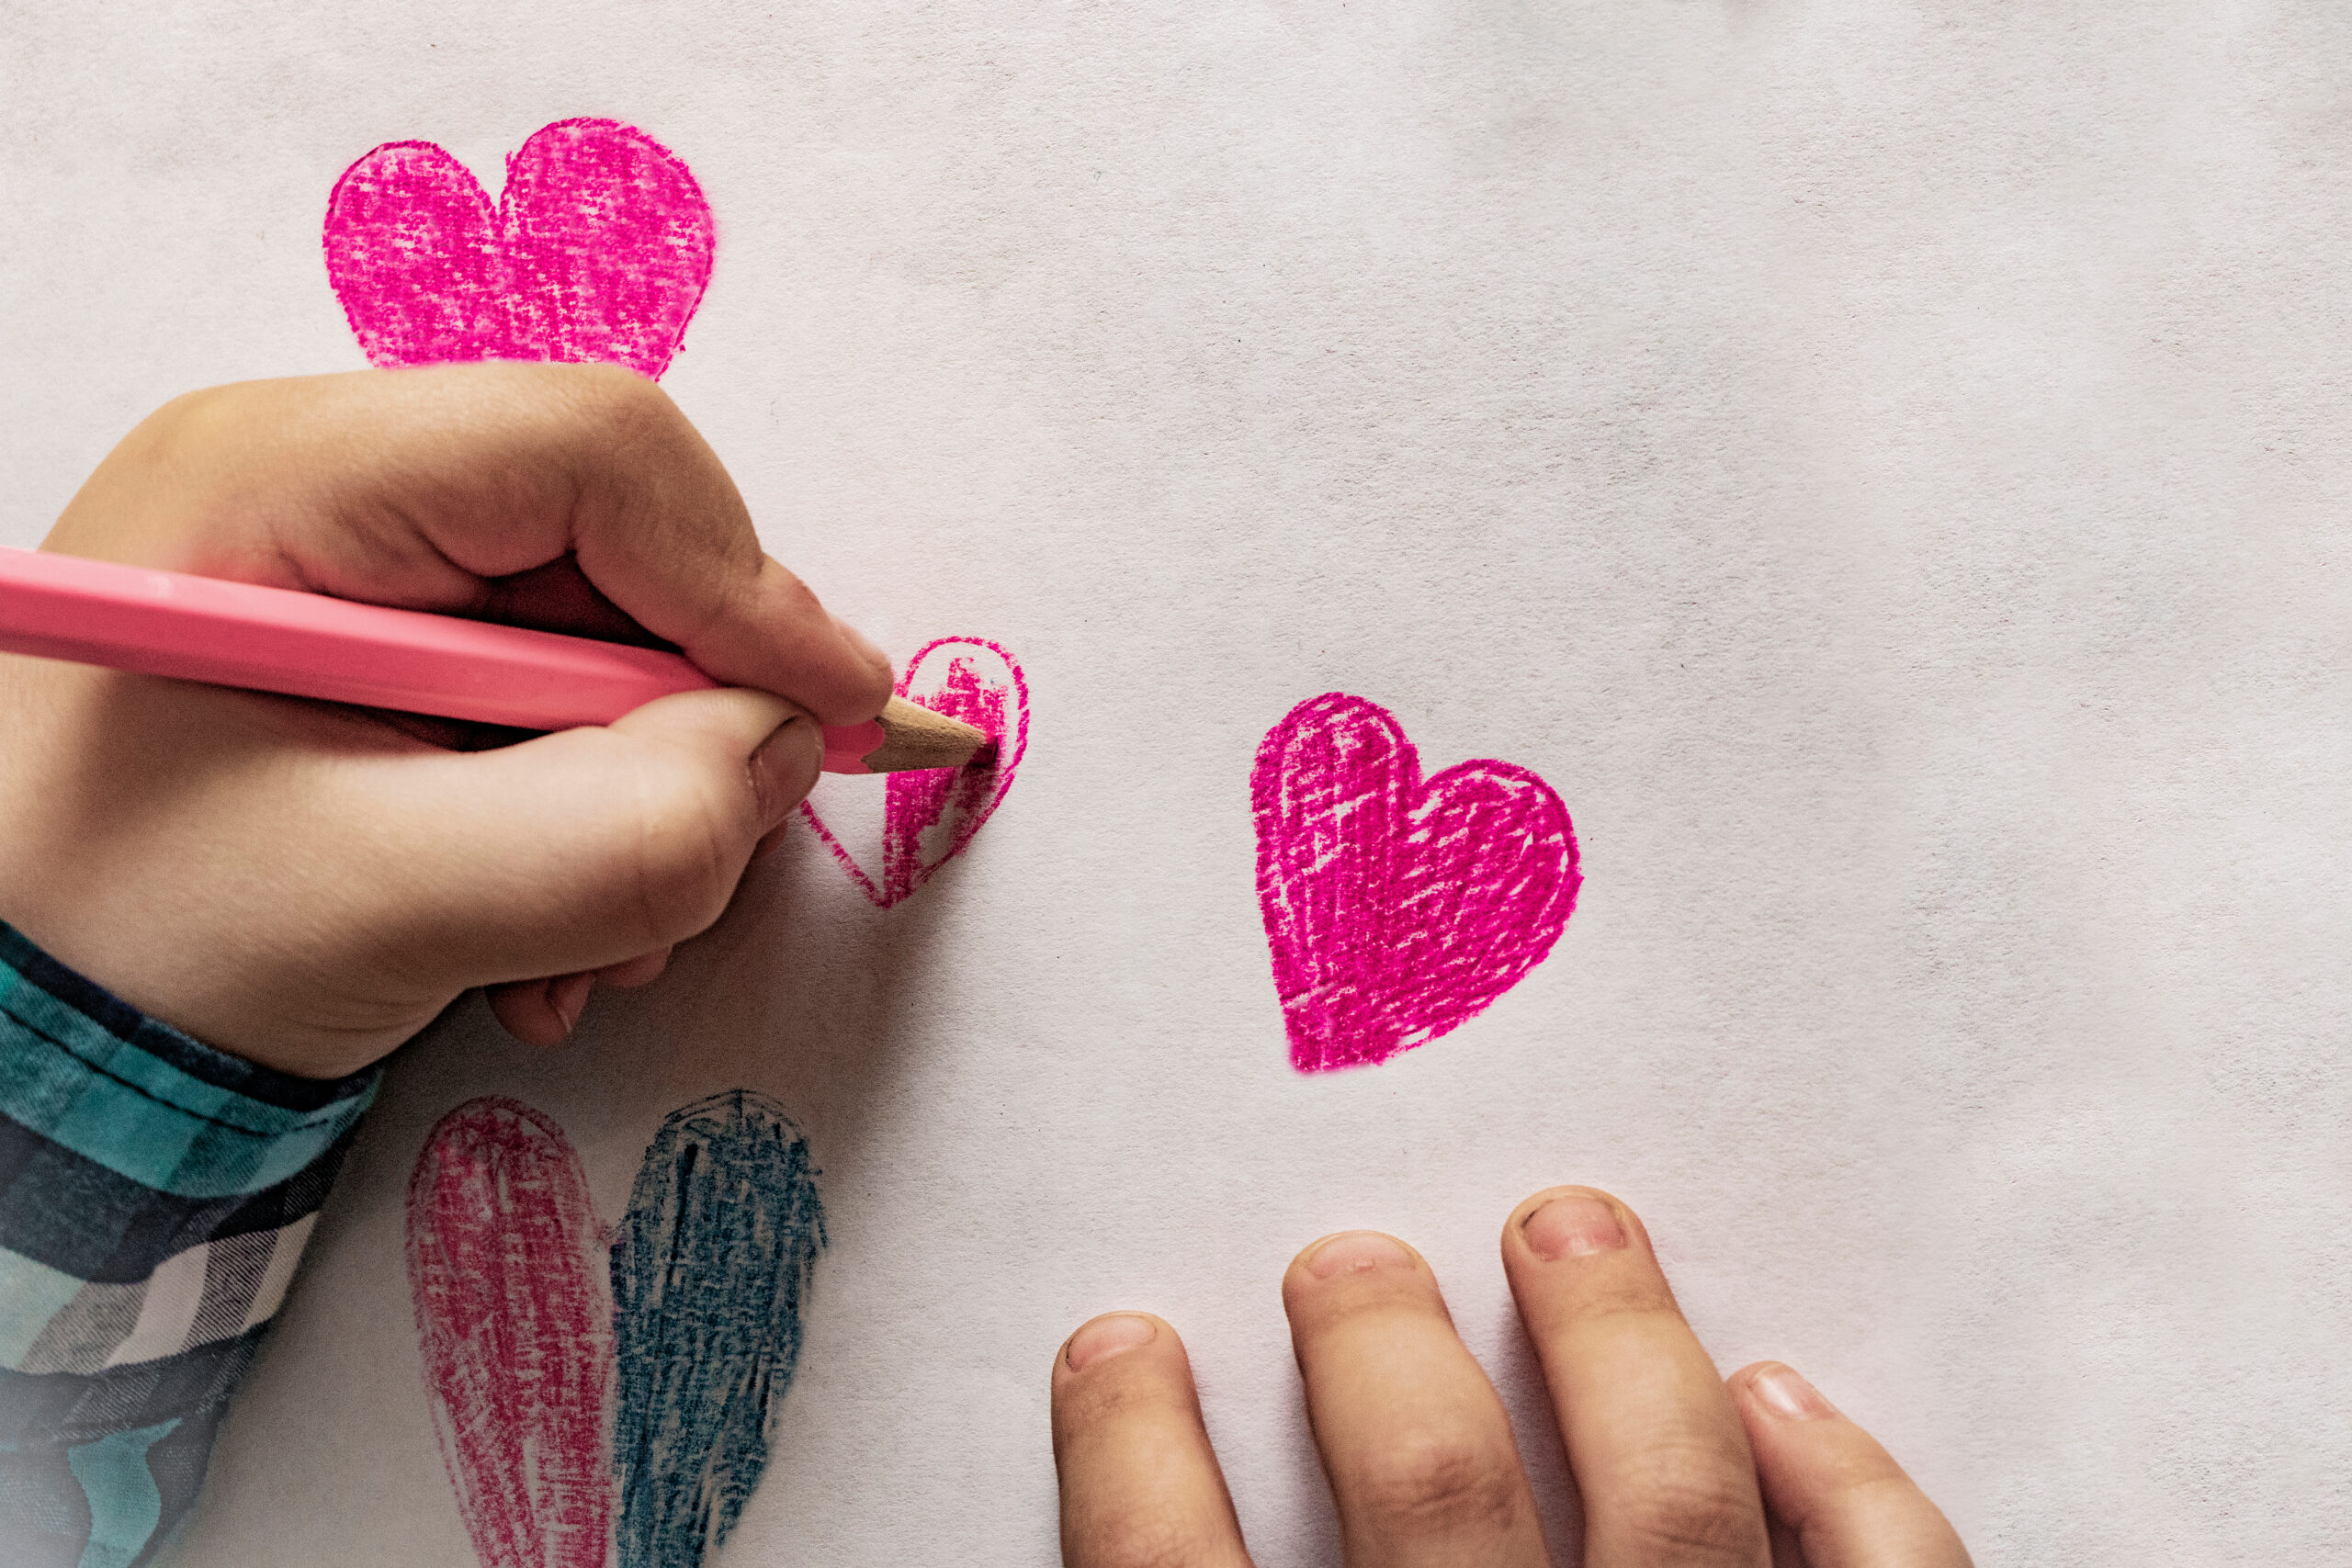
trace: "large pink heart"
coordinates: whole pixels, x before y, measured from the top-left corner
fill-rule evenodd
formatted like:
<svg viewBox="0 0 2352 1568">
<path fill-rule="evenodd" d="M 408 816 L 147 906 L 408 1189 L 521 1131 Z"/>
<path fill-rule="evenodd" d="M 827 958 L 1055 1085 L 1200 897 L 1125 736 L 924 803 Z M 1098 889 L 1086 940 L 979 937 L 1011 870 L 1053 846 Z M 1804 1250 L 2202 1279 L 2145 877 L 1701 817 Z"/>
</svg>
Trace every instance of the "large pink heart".
<svg viewBox="0 0 2352 1568">
<path fill-rule="evenodd" d="M 1372 1064 L 1443 1035 L 1489 1005 L 1546 955 L 1569 919 L 1580 882 L 1572 820 L 1556 794 L 1535 773 L 1506 762 L 1464 761 L 1423 782 L 1417 751 L 1389 712 L 1363 699 L 1334 692 L 1297 705 L 1262 740 L 1252 773 L 1260 899 L 1294 1066 L 1302 1073 Z"/>
<path fill-rule="evenodd" d="M 897 683 L 898 694 L 983 729 L 999 741 L 993 753 L 960 770 L 936 770 L 892 774 L 888 780 L 877 831 L 868 829 L 852 849 L 847 831 L 837 832 L 817 808 L 820 799 L 839 823 L 871 799 L 871 783 L 825 780 L 801 808 L 808 822 L 854 883 L 877 905 L 888 908 L 910 896 L 969 842 L 1010 789 L 1025 747 L 1028 726 L 1027 688 L 1017 660 L 999 644 L 977 638 L 942 638 L 926 645 L 908 662 Z"/>
<path fill-rule="evenodd" d="M 676 353 L 710 276 L 716 232 L 707 199 L 684 163 L 642 131 L 610 119 L 565 120 L 542 128 L 508 159 L 506 185 L 495 206 L 469 171 L 436 144 L 413 141 L 380 145 L 353 164 L 334 188 L 325 222 L 324 243 L 331 282 L 370 362 L 384 367 L 490 359 L 619 363 L 658 378 Z"/>
</svg>

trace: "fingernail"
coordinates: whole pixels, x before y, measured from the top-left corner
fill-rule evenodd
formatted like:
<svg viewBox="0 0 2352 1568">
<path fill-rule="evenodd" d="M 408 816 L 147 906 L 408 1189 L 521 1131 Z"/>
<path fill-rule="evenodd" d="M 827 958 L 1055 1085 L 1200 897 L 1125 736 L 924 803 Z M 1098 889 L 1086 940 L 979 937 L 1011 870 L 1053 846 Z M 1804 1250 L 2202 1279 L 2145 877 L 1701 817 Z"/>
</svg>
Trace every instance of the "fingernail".
<svg viewBox="0 0 2352 1568">
<path fill-rule="evenodd" d="M 1096 1318 L 1080 1328 L 1071 1337 L 1066 1348 L 1066 1358 L 1072 1371 L 1082 1371 L 1087 1366 L 1121 1352 L 1147 1344 L 1156 1337 L 1157 1326 L 1150 1319 L 1132 1314 L 1116 1314 Z"/>
<path fill-rule="evenodd" d="M 562 1021 L 567 1037 L 575 1031 L 595 981 L 594 972 L 583 972 L 561 977 L 551 982 L 548 990 L 549 1004 Z"/>
<path fill-rule="evenodd" d="M 1398 1240 L 1374 1230 L 1338 1234 L 1320 1244 L 1308 1258 L 1306 1266 L 1311 1276 L 1325 1280 L 1341 1272 L 1355 1273 L 1411 1264 L 1412 1255 Z"/>
<path fill-rule="evenodd" d="M 781 825 L 815 783 L 822 760 L 822 735 L 814 722 L 797 715 L 777 727 L 751 756 L 749 767 L 763 836 Z"/>
<path fill-rule="evenodd" d="M 1554 1198 L 1535 1211 L 1522 1224 L 1522 1233 L 1531 1248 L 1541 1258 L 1549 1260 L 1623 1248 L 1627 1244 L 1626 1234 L 1611 1204 L 1581 1193 Z"/>
<path fill-rule="evenodd" d="M 1837 1414 L 1833 1406 L 1801 1375 L 1785 1364 L 1770 1363 L 1758 1370 L 1751 1378 L 1751 1384 L 1765 1404 L 1780 1416 L 1795 1420 L 1810 1420 L 1828 1417 Z"/>
</svg>

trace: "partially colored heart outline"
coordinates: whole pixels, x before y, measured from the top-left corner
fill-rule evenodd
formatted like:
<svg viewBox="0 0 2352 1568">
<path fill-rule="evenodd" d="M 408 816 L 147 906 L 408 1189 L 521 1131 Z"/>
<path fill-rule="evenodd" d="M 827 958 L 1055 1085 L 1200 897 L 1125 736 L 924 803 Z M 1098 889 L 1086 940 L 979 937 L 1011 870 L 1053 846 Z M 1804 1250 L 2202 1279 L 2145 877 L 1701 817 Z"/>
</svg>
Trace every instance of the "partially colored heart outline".
<svg viewBox="0 0 2352 1568">
<path fill-rule="evenodd" d="M 368 360 L 380 367 L 497 359 L 619 363 L 657 379 L 673 358 L 711 276 L 717 233 L 708 203 L 684 163 L 642 130 L 611 119 L 578 118 L 546 125 L 507 158 L 505 186 L 494 204 L 472 174 L 440 146 L 426 141 L 387 142 L 351 164 L 331 194 L 322 237 L 330 279 Z"/>
<path fill-rule="evenodd" d="M 1418 752 L 1388 710 L 1348 694 L 1329 693 L 1297 705 L 1263 739 L 1251 779 L 1261 911 L 1294 1067 L 1304 1073 L 1374 1064 L 1442 1036 L 1487 1008 L 1547 955 L 1573 911 L 1581 879 L 1574 826 L 1559 796 L 1533 772 L 1492 759 L 1464 761 L 1423 781 Z"/>
<path fill-rule="evenodd" d="M 966 847 L 1011 789 L 1026 744 L 1030 714 L 1025 679 L 1014 656 L 996 642 L 976 637 L 940 637 L 923 646 L 906 664 L 896 684 L 897 694 L 985 730 L 998 741 L 993 753 L 960 770 L 934 770 L 892 774 L 886 783 L 879 877 L 869 874 L 826 823 L 813 803 L 804 801 L 800 808 L 807 821 L 854 884 L 878 907 L 888 908 L 912 895 Z M 998 660 L 1006 679 L 991 682 L 973 667 L 976 654 Z M 937 654 L 944 661 L 934 690 L 926 668 Z"/>
</svg>

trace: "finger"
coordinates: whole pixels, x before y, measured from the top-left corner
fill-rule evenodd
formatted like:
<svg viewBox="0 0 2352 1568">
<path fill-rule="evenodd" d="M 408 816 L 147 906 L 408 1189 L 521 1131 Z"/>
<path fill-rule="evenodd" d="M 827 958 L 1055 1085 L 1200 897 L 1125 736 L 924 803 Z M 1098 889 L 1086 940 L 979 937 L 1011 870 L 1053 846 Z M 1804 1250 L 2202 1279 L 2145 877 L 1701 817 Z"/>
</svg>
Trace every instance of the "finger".
<svg viewBox="0 0 2352 1568">
<path fill-rule="evenodd" d="M 1379 1232 L 1351 1232 L 1326 1238 L 1302 1252 L 1284 1275 L 1283 1295 L 1316 1439 L 1340 1517 L 1344 1557 L 1351 1568 L 1396 1568 L 1470 1562 L 1539 1568 L 1550 1562 L 1507 1416 L 1489 1382 L 1455 1331 L 1432 1273 L 1412 1248 Z"/>
<path fill-rule="evenodd" d="M 1794 1535 L 1806 1568 L 1969 1568 L 1970 1557 L 1945 1517 L 1876 1440 L 1839 1413 L 1792 1369 L 1777 1362 L 1758 1362 L 1734 1374 L 1726 1382 L 1749 1438 L 1765 1495 L 1774 1517 Z"/>
<path fill-rule="evenodd" d="M 776 692 L 831 723 L 859 723 L 878 712 L 889 693 L 888 662 L 761 547 L 743 501 L 715 454 L 655 384 L 617 367 L 485 363 L 247 383 L 178 399 L 135 430 L 69 505 L 48 540 L 52 548 L 417 608 L 490 615 L 501 609 L 536 609 L 560 629 L 610 629 L 605 604 L 722 682 Z M 594 597 L 544 570 L 569 558 Z"/>
<path fill-rule="evenodd" d="M 1765 1517 L 1743 1428 L 1712 1361 L 1684 1322 L 1637 1217 L 1610 1196 L 1591 1189 L 1564 1186 L 1540 1193 L 1519 1205 L 1503 1230 L 1502 1257 L 1516 1301 L 1540 1360 L 1586 1513 L 1587 1561 L 1597 1568 L 1639 1568 L 1666 1563 L 1759 1568 L 1770 1561 Z"/>
<path fill-rule="evenodd" d="M 588 1010 L 588 997 L 598 985 L 612 985 L 613 989 L 630 989 L 653 983 L 671 964 L 671 950 L 662 946 L 659 952 L 640 952 L 638 956 L 583 974 L 552 976 L 545 980 L 513 980 L 487 988 L 490 1010 L 501 1027 L 527 1046 L 560 1046 L 581 1027 L 581 1014 Z"/>
<path fill-rule="evenodd" d="M 757 859 L 766 855 L 778 846 L 788 832 L 790 820 L 788 817 L 763 834 L 754 848 L 753 858 Z"/>
<path fill-rule="evenodd" d="M 1060 1492 L 1061 1543 L 1065 1568 L 1247 1568 L 1250 1562 L 1220 1469 L 1206 1435 L 1184 1348 L 1170 1325 L 1143 1314 L 1114 1314 L 1093 1319 L 1072 1336 L 1057 1356 L 1052 1379 L 1052 1437 Z"/>
<path fill-rule="evenodd" d="M 584 575 L 574 558 L 567 555 L 538 568 L 489 581 L 472 613 L 483 618 L 604 640 L 643 646 L 660 645 L 662 641 L 618 609 Z"/>
<path fill-rule="evenodd" d="M 766 694 L 734 689 L 683 694 L 647 705 L 608 728 L 569 730 L 491 752 L 413 754 L 355 766 L 361 799 L 342 811 L 374 847 L 361 941 L 392 946 L 386 957 L 393 971 L 453 975 L 459 987 L 586 975 L 639 960 L 707 928 L 723 911 L 757 842 L 808 790 L 821 761 L 821 738 L 814 723 Z M 542 1004 L 522 992 L 503 997 L 501 1018 L 524 1039 L 561 1038 L 571 991 L 557 991 Z"/>
<path fill-rule="evenodd" d="M 666 946 L 616 964 L 609 965 L 596 972 L 595 978 L 599 985 L 622 989 L 637 988 L 649 985 L 663 973 L 672 956 L 673 949 Z"/>
<path fill-rule="evenodd" d="M 637 988 L 651 983 L 664 971 L 673 951 L 667 947 L 594 971 L 487 987 L 487 997 L 492 1011 L 510 1035 L 524 1043 L 545 1047 L 562 1043 L 576 1031 L 593 989 L 599 985 L 618 988 Z"/>
<path fill-rule="evenodd" d="M 592 974 L 579 974 L 503 984 L 487 987 L 486 996 L 494 1017 L 510 1035 L 524 1044 L 549 1048 L 564 1043 L 575 1030 L 597 976 Z"/>
</svg>

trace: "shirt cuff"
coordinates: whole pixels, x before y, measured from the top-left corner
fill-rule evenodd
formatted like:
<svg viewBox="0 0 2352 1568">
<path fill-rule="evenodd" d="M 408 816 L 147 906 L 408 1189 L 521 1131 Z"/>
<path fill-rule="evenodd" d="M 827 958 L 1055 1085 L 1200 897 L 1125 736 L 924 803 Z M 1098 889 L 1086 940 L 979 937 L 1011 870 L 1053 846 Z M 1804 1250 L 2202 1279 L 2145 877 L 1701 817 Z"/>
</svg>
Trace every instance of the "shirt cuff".
<svg viewBox="0 0 2352 1568">
<path fill-rule="evenodd" d="M 282 1299 L 334 1175 L 378 1084 L 377 1068 L 331 1082 L 299 1078 L 225 1055 L 134 1009 L 0 922 L 0 1453 L 121 1440 L 214 1410 L 225 1402 Z"/>
</svg>

